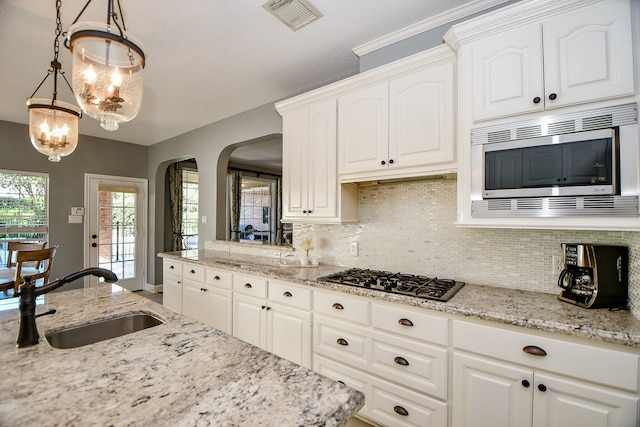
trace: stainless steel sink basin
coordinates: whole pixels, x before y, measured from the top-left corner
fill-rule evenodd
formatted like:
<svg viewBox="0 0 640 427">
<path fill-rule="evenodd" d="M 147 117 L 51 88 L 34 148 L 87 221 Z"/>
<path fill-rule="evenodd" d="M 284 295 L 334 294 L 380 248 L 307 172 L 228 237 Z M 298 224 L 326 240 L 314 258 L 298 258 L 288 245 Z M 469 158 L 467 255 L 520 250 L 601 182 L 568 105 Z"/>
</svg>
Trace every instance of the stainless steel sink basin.
<svg viewBox="0 0 640 427">
<path fill-rule="evenodd" d="M 114 338 L 160 325 L 164 322 L 160 319 L 150 314 L 144 313 L 128 313 L 117 317 L 93 321 L 80 325 L 57 330 L 49 331 L 45 333 L 45 338 L 52 347 L 62 349 L 74 348 L 83 346 Z"/>
</svg>

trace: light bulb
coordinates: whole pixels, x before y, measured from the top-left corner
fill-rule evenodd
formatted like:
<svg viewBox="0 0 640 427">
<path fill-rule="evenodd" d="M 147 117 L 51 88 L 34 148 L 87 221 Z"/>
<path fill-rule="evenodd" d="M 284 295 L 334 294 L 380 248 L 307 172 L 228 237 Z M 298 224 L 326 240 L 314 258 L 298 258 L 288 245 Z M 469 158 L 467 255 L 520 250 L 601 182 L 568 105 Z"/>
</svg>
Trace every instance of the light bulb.
<svg viewBox="0 0 640 427">
<path fill-rule="evenodd" d="M 82 74 L 85 80 L 85 83 L 90 84 L 96 83 L 95 82 L 97 75 L 92 65 L 88 65 L 90 66 L 84 70 Z"/>
</svg>

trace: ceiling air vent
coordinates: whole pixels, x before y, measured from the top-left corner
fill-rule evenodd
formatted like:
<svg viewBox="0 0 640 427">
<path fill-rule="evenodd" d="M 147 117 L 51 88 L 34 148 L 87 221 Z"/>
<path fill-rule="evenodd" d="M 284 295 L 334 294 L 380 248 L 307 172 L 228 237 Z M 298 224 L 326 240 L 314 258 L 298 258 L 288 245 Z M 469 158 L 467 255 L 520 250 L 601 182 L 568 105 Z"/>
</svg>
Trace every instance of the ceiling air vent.
<svg viewBox="0 0 640 427">
<path fill-rule="evenodd" d="M 294 31 L 310 23 L 323 16 L 323 14 L 309 2 L 305 0 L 273 0 L 263 4 L 263 7 Z"/>
</svg>

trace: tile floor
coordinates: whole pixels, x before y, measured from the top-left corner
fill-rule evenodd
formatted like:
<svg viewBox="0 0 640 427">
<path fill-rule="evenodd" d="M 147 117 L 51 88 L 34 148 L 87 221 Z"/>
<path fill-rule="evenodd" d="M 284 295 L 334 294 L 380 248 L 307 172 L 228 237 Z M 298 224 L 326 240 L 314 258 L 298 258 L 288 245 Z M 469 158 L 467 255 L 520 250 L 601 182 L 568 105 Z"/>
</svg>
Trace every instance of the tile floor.
<svg viewBox="0 0 640 427">
<path fill-rule="evenodd" d="M 137 294 L 143 297 L 147 298 L 160 304 L 162 304 L 163 300 L 163 293 L 157 293 L 146 291 L 138 291 Z M 346 427 L 373 427 L 372 425 L 365 422 L 361 420 L 356 418 L 351 418 L 346 425 Z"/>
</svg>

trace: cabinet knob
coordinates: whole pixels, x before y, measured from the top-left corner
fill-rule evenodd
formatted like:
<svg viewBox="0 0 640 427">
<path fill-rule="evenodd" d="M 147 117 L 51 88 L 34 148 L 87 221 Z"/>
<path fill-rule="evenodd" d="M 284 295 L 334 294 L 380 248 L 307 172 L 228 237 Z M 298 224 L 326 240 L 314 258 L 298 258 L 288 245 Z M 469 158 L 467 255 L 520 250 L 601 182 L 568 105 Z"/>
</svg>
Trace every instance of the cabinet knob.
<svg viewBox="0 0 640 427">
<path fill-rule="evenodd" d="M 217 275 L 212 279 L 217 280 L 221 280 L 219 276 Z"/>
<path fill-rule="evenodd" d="M 203 292 L 206 292 L 208 290 L 205 288 L 201 288 L 199 289 Z"/>
<path fill-rule="evenodd" d="M 410 327 L 414 326 L 411 320 L 404 318 L 400 318 L 398 322 L 400 325 Z"/>
<path fill-rule="evenodd" d="M 307 212 L 307 210 L 303 210 L 303 213 L 306 214 Z"/>
<path fill-rule="evenodd" d="M 335 309 L 338 310 L 342 310 L 345 308 L 339 303 L 335 303 L 331 306 Z"/>
<path fill-rule="evenodd" d="M 91 237 L 92 239 L 96 239 L 97 237 L 97 235 L 96 234 L 92 234 Z"/>
<path fill-rule="evenodd" d="M 556 93 L 552 93 L 547 97 L 551 100 L 555 100 L 557 98 L 557 94 Z"/>
<path fill-rule="evenodd" d="M 394 360 L 395 363 L 404 366 L 409 366 L 409 362 L 404 358 L 399 356 L 397 357 L 395 357 Z"/>
<path fill-rule="evenodd" d="M 394 162 L 393 158 L 392 160 L 391 158 L 389 161 L 389 164 L 393 164 Z"/>
<path fill-rule="evenodd" d="M 381 165 L 385 165 L 386 163 L 386 161 L 382 160 L 381 163 Z"/>
<path fill-rule="evenodd" d="M 397 405 L 395 406 L 394 407 L 394 412 L 395 412 L 400 415 L 404 416 L 408 416 L 409 414 L 409 413 L 404 407 Z"/>
<path fill-rule="evenodd" d="M 340 345 L 344 346 L 348 346 L 349 345 L 347 340 L 343 339 L 344 338 L 339 338 L 338 340 L 337 338 L 337 343 Z"/>
<path fill-rule="evenodd" d="M 525 379 L 521 381 L 522 386 L 526 388 L 528 388 L 530 386 L 530 382 L 527 380 Z"/>
<path fill-rule="evenodd" d="M 285 297 L 288 297 L 289 298 L 293 296 L 289 291 L 287 291 L 283 293 L 284 298 Z"/>
<path fill-rule="evenodd" d="M 537 104 L 541 102 L 541 98 L 538 96 L 537 96 L 532 99 L 534 100 L 532 100 L 534 104 Z"/>
<path fill-rule="evenodd" d="M 524 352 L 535 356 L 539 356 L 543 357 L 547 355 L 546 351 L 543 349 L 537 346 L 525 346 L 523 349 Z"/>
<path fill-rule="evenodd" d="M 536 387 L 542 392 L 546 392 L 547 388 L 544 384 L 540 384 Z"/>
<path fill-rule="evenodd" d="M 244 287 L 250 289 L 252 288 L 252 285 L 249 283 L 245 283 Z"/>
<path fill-rule="evenodd" d="M 91 244 L 91 247 L 95 247 L 93 248 L 97 247 L 97 245 L 95 242 Z"/>
<path fill-rule="evenodd" d="M 308 213 L 311 214 L 312 212 L 312 210 L 308 210 Z"/>
</svg>

